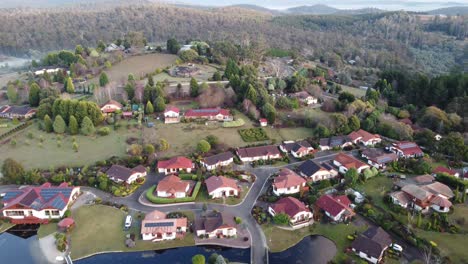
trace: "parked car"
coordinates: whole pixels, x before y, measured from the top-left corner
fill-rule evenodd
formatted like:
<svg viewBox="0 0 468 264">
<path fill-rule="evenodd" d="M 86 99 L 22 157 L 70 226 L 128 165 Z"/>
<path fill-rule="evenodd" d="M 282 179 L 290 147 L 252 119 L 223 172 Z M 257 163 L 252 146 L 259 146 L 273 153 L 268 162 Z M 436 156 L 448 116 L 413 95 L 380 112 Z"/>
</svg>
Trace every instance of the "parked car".
<svg viewBox="0 0 468 264">
<path fill-rule="evenodd" d="M 399 245 L 395 243 L 393 243 L 389 246 L 394 250 L 400 252 L 404 251 L 403 250 L 402 246 Z"/>
<path fill-rule="evenodd" d="M 127 215 L 125 221 L 125 223 L 124 227 L 126 228 L 130 228 L 132 224 L 132 217 L 131 215 Z"/>
</svg>

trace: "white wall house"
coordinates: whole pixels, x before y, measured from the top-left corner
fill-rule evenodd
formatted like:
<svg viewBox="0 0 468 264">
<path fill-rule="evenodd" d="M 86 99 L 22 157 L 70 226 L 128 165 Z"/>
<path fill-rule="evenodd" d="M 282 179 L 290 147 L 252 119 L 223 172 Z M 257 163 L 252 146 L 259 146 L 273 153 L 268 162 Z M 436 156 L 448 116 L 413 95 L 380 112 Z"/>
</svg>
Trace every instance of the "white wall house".
<svg viewBox="0 0 468 264">
<path fill-rule="evenodd" d="M 239 193 L 238 189 L 230 187 L 220 187 L 222 188 L 217 188 L 217 189 L 211 192 L 209 192 L 209 196 L 212 198 L 218 198 L 225 197 L 238 196 L 239 194 Z"/>
<path fill-rule="evenodd" d="M 177 191 L 173 193 L 171 193 L 164 191 L 157 191 L 157 196 L 160 197 L 165 198 L 170 197 L 179 198 L 183 198 L 187 196 L 187 192 L 189 191 L 190 185 L 187 185 L 186 189 L 183 191 Z"/>
<path fill-rule="evenodd" d="M 219 228 L 214 230 L 210 232 L 208 232 L 205 230 L 197 230 L 196 233 L 197 236 L 203 236 L 208 235 L 208 238 L 214 238 L 220 235 L 227 237 L 233 237 L 237 235 L 237 229 L 233 227 L 227 227 L 225 228 Z"/>
<path fill-rule="evenodd" d="M 231 165 L 233 162 L 233 158 L 231 158 L 225 161 L 221 161 L 217 163 L 210 165 L 202 161 L 200 163 L 208 170 L 214 170 L 219 167 L 223 167 Z"/>
</svg>

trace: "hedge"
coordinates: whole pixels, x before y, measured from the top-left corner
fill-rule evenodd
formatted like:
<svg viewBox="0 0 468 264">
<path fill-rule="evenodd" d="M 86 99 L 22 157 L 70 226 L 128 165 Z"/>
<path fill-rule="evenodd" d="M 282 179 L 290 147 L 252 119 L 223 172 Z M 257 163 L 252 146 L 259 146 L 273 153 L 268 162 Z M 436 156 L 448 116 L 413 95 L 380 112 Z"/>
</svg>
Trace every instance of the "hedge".
<svg viewBox="0 0 468 264">
<path fill-rule="evenodd" d="M 165 204 L 178 203 L 193 202 L 197 196 L 199 191 L 201 187 L 201 182 L 197 182 L 195 186 L 192 195 L 193 196 L 181 198 L 165 198 L 154 196 L 153 194 L 156 188 L 156 185 L 150 188 L 146 193 L 146 198 L 151 202 L 157 204 Z"/>
<path fill-rule="evenodd" d="M 251 128 L 249 129 L 242 129 L 238 131 L 241 137 L 245 142 L 249 142 L 264 141 L 269 139 L 269 138 L 266 132 L 263 128 Z"/>
<path fill-rule="evenodd" d="M 14 133 L 26 128 L 27 127 L 33 123 L 30 121 L 28 121 L 24 123 L 4 133 L 0 135 L 0 140 L 5 138 L 9 136 Z"/>
<path fill-rule="evenodd" d="M 179 178 L 182 180 L 196 180 L 197 178 L 198 177 L 194 174 L 190 174 L 186 173 L 184 174 L 179 174 Z"/>
</svg>

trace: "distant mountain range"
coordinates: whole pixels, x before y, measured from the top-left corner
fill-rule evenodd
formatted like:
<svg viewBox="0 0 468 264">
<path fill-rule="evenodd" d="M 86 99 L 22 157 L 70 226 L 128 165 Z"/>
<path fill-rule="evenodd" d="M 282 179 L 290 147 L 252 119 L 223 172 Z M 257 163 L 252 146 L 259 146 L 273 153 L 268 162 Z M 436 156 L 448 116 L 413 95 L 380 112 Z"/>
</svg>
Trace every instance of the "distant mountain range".
<svg viewBox="0 0 468 264">
<path fill-rule="evenodd" d="M 446 15 L 468 15 L 468 6 L 453 6 L 455 7 L 450 7 L 437 9 L 430 11 L 427 12 L 428 14 L 437 15 L 441 14 Z"/>
</svg>

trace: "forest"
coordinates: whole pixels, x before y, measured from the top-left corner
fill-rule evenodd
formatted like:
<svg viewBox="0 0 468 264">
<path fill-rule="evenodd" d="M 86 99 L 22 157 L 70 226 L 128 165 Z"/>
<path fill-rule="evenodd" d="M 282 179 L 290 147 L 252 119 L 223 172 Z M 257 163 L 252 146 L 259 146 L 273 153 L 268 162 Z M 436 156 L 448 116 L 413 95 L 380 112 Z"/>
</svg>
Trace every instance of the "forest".
<svg viewBox="0 0 468 264">
<path fill-rule="evenodd" d="M 431 74 L 445 73 L 461 63 L 463 55 L 463 45 L 468 31 L 467 20 L 459 17 L 421 21 L 417 16 L 403 12 L 349 16 L 315 16 L 311 15 L 297 16 L 278 16 L 235 7 L 204 9 L 189 8 L 166 5 L 148 5 L 136 4 L 132 6 L 82 8 L 78 10 L 62 9 L 0 9 L 0 53 L 16 56 L 28 55 L 33 51 L 45 52 L 54 50 L 71 49 L 80 44 L 84 46 L 95 46 L 99 40 L 106 42 L 121 38 L 129 31 L 141 31 L 150 43 L 162 43 L 169 38 L 173 37 L 180 40 L 199 39 L 211 41 L 230 41 L 243 47 L 256 43 L 269 48 L 278 48 L 297 51 L 311 59 L 318 59 L 334 68 L 344 67 L 343 60 L 356 60 L 360 66 L 388 69 L 402 66 Z"/>
</svg>

